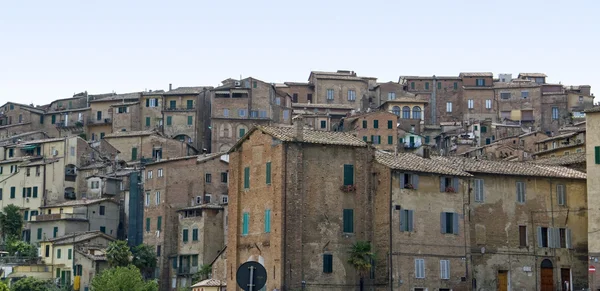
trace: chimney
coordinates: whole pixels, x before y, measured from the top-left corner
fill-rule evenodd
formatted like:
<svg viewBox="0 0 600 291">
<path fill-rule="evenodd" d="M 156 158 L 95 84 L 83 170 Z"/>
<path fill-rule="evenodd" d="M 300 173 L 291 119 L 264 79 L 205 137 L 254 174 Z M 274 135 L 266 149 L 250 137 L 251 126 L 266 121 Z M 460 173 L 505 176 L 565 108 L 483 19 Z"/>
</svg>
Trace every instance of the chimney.
<svg viewBox="0 0 600 291">
<path fill-rule="evenodd" d="M 172 85 L 173 84 L 169 83 L 169 91 L 173 90 L 172 89 Z"/>
<path fill-rule="evenodd" d="M 297 141 L 303 141 L 303 132 L 304 124 L 303 117 L 304 116 L 300 115 L 296 118 L 296 123 L 294 124 L 295 132 L 295 136 Z"/>
</svg>

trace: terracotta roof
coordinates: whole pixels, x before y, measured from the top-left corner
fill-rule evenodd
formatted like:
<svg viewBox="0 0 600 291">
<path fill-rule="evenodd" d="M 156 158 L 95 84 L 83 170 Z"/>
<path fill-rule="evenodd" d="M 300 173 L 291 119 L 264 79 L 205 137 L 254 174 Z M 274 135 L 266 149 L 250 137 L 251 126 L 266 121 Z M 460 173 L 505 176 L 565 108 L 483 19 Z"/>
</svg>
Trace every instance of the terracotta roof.
<svg viewBox="0 0 600 291">
<path fill-rule="evenodd" d="M 316 103 L 293 103 L 291 108 L 318 108 L 339 109 L 345 109 L 350 110 L 355 109 L 355 105 L 340 104 L 336 104 Z"/>
<path fill-rule="evenodd" d="M 216 279 L 207 279 L 197 283 L 190 287 L 193 287 L 191 288 L 198 287 L 226 287 L 226 282 L 221 281 Z"/>
<path fill-rule="evenodd" d="M 198 209 L 215 209 L 219 210 L 220 209 L 224 209 L 224 207 L 220 205 L 214 204 L 202 204 L 200 205 L 192 206 L 179 209 L 177 211 L 195 210 Z"/>
<path fill-rule="evenodd" d="M 307 82 L 284 82 L 285 85 L 292 86 L 306 86 L 311 85 Z"/>
<path fill-rule="evenodd" d="M 493 77 L 493 73 L 489 72 L 463 72 L 458 76 L 463 77 Z"/>
<path fill-rule="evenodd" d="M 45 242 L 51 242 L 54 244 L 73 244 L 85 241 L 99 236 L 103 236 L 110 240 L 115 240 L 115 239 L 99 231 L 88 231 L 90 232 L 85 232 L 73 233 L 59 237 L 47 239 Z"/>
<path fill-rule="evenodd" d="M 117 94 L 106 96 L 108 97 L 106 97 L 88 101 L 91 102 L 97 102 L 114 101 L 118 101 L 122 100 L 131 99 L 139 100 L 140 96 L 141 96 L 142 92 L 133 92 L 131 93 Z"/>
<path fill-rule="evenodd" d="M 109 202 L 118 203 L 113 200 L 109 198 L 102 198 L 100 199 L 89 199 L 73 200 L 60 203 L 51 205 L 41 206 L 38 208 L 49 208 L 62 207 L 83 206 L 104 202 Z"/>
<path fill-rule="evenodd" d="M 586 162 L 586 158 L 585 153 L 577 153 L 573 154 L 565 155 L 555 157 L 543 158 L 534 160 L 531 162 L 537 164 L 552 165 L 563 166 L 581 163 L 585 163 Z"/>
<path fill-rule="evenodd" d="M 595 113 L 600 112 L 600 106 L 595 106 L 589 109 L 585 110 L 584 109 L 584 113 Z"/>
<path fill-rule="evenodd" d="M 199 157 L 196 155 L 192 155 L 190 156 L 185 156 L 167 159 L 162 159 L 158 161 L 146 164 L 146 166 L 151 166 L 159 164 L 177 161 L 187 160 L 191 159 L 195 159 Z"/>
<path fill-rule="evenodd" d="M 303 129 L 303 137 L 301 142 L 306 143 L 320 144 L 339 145 L 366 147 L 367 143 L 361 139 L 351 134 L 342 132 L 321 131 L 308 129 Z M 296 129 L 292 127 L 257 126 L 256 129 L 272 136 L 282 141 L 289 142 L 298 141 L 296 134 Z"/>
<path fill-rule="evenodd" d="M 210 86 L 197 86 L 195 87 L 179 87 L 173 90 L 168 91 L 163 93 L 165 94 L 163 95 L 190 95 L 188 94 L 196 95 L 200 93 L 205 89 L 209 90 L 213 88 Z"/>
<path fill-rule="evenodd" d="M 458 157 L 434 157 L 433 159 L 440 162 L 444 162 L 458 169 L 472 173 L 481 173 L 501 175 L 543 177 L 580 179 L 586 179 L 586 174 L 566 167 L 537 164 L 526 162 L 493 161 L 487 160 L 480 160 Z"/>
<path fill-rule="evenodd" d="M 527 77 L 547 77 L 547 75 L 543 73 L 519 73 L 518 77 L 522 77 L 520 76 Z"/>
<path fill-rule="evenodd" d="M 527 82 L 496 82 L 493 84 L 493 88 L 498 89 L 511 89 L 528 88 L 532 88 L 541 87 L 541 84 L 533 83 L 535 82 Z"/>
<path fill-rule="evenodd" d="M 120 131 L 112 133 L 106 135 L 105 138 L 128 137 L 141 136 L 145 136 L 155 134 L 157 134 L 157 132 L 152 130 L 147 130 L 149 131 Z"/>
<path fill-rule="evenodd" d="M 411 153 L 401 153 L 397 155 L 378 150 L 375 154 L 375 158 L 377 162 L 392 169 L 396 170 L 416 172 L 431 173 L 445 175 L 469 177 L 473 175 L 449 166 L 442 162 L 431 159 L 426 159 Z"/>
<path fill-rule="evenodd" d="M 541 140 L 536 142 L 536 144 L 559 139 L 564 138 L 566 138 L 578 135 L 579 133 L 587 131 L 585 129 L 581 129 L 574 132 L 570 132 L 558 135 Z"/>
<path fill-rule="evenodd" d="M 400 79 L 410 80 L 414 79 L 419 80 L 433 80 L 434 78 L 434 76 L 400 76 Z M 438 80 L 460 80 L 461 78 L 457 76 L 435 76 L 435 79 Z"/>
</svg>

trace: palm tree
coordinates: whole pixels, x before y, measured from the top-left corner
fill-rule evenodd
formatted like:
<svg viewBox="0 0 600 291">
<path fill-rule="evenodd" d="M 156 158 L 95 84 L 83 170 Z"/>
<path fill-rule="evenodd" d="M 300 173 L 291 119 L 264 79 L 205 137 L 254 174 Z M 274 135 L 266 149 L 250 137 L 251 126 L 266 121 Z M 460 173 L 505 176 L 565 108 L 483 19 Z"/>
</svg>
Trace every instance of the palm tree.
<svg viewBox="0 0 600 291">
<path fill-rule="evenodd" d="M 372 251 L 371 243 L 366 241 L 356 241 L 351 247 L 349 253 L 350 257 L 347 262 L 352 265 L 356 269 L 360 276 L 360 290 L 363 291 L 364 285 L 364 278 L 367 273 L 371 270 L 373 261 L 375 260 L 375 255 Z"/>
</svg>

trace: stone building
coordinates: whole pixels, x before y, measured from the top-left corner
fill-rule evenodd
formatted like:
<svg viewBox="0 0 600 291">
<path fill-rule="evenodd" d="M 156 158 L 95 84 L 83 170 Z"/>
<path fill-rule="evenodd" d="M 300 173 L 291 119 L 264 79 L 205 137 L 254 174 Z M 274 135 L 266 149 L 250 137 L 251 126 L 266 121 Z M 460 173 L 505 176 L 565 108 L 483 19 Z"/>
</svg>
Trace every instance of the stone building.
<svg viewBox="0 0 600 291">
<path fill-rule="evenodd" d="M 191 268 L 186 269 L 186 274 L 173 267 L 172 261 L 179 260 L 179 246 L 182 245 L 182 253 L 186 258 L 186 266 L 191 266 L 191 253 L 183 245 L 185 237 L 185 243 L 192 242 L 196 245 L 193 236 L 193 230 L 187 229 L 187 238 L 183 231 L 179 233 L 180 217 L 176 211 L 189 207 L 204 205 L 216 205 L 227 200 L 227 163 L 221 159 L 224 154 L 212 154 L 205 156 L 187 156 L 162 160 L 145 165 L 144 176 L 143 210 L 144 228 L 143 243 L 153 247 L 156 251 L 158 259 L 157 266 L 157 275 L 161 290 L 172 290 L 184 283 L 189 287 L 190 280 L 177 284 L 178 275 L 190 275 Z M 218 251 L 223 248 L 223 225 L 216 220 L 201 230 L 215 236 L 217 246 L 212 255 L 216 256 Z M 206 256 L 198 257 L 200 266 L 213 259 L 209 254 L 214 250 L 207 247 Z M 201 241 L 207 246 L 214 246 L 210 241 Z M 220 220 L 224 219 L 221 209 L 221 215 Z M 219 229 L 218 235 L 214 229 Z M 212 212 L 207 210 L 206 215 Z"/>
<path fill-rule="evenodd" d="M 586 129 L 577 129 L 572 131 L 566 132 L 540 140 L 536 143 L 537 149 L 535 153 L 533 153 L 534 158 L 543 158 L 580 153 L 585 152 L 586 146 L 585 147 L 586 139 Z"/>
<path fill-rule="evenodd" d="M 129 163 L 135 163 L 145 159 L 156 160 L 173 158 L 194 155 L 199 152 L 193 146 L 186 142 L 165 137 L 155 131 L 126 131 L 124 132 L 115 132 L 104 137 L 107 142 L 119 152 L 118 158 Z"/>
<path fill-rule="evenodd" d="M 490 111 L 493 113 L 499 113 L 494 120 L 498 120 L 501 122 L 507 120 L 520 122 L 521 125 L 530 126 L 536 130 L 541 126 L 542 120 L 542 92 L 541 85 L 535 82 L 525 81 L 521 79 L 516 79 L 509 82 L 495 82 L 493 85 L 493 99 L 497 106 L 495 111 Z"/>
<path fill-rule="evenodd" d="M 0 107 L 0 139 L 2 139 L 21 134 L 27 132 L 38 131 L 43 127 L 44 119 L 44 111 L 42 108 L 31 105 L 26 105 L 12 102 L 8 102 L 1 106 Z"/>
<path fill-rule="evenodd" d="M 563 290 L 567 285 L 569 290 L 580 290 L 588 287 L 587 255 L 588 251 L 588 217 L 587 204 L 586 174 L 563 167 L 526 163 L 477 160 L 454 157 L 434 157 L 435 162 L 445 163 L 473 175 L 469 187 L 470 194 L 464 204 L 468 206 L 470 224 L 469 245 L 471 265 L 469 277 L 474 290 Z"/>
<path fill-rule="evenodd" d="M 314 88 L 313 84 L 305 82 L 286 82 L 282 84 L 276 84 L 276 88 L 286 93 L 291 96 L 292 103 L 314 103 L 313 97 L 314 95 Z"/>
<path fill-rule="evenodd" d="M 292 109 L 291 96 L 272 85 L 254 78 L 248 78 L 238 81 L 230 79 L 223 81 L 223 85 L 211 90 L 211 107 L 212 144 L 211 148 L 213 152 L 224 152 L 228 150 L 255 124 L 269 125 L 272 124 L 291 124 L 292 116 Z"/>
<path fill-rule="evenodd" d="M 406 153 L 396 155 L 378 151 L 373 171 L 375 180 L 374 215 L 374 244 L 378 252 L 378 256 L 373 274 L 376 286 L 382 286 L 377 290 L 470 290 L 469 272 L 471 268 L 469 242 L 470 221 L 469 210 L 465 205 L 469 198 L 469 182 L 470 174 L 434 160 Z"/>
<path fill-rule="evenodd" d="M 424 109 L 425 124 L 439 124 L 440 122 L 463 121 L 463 102 L 462 98 L 463 94 L 463 77 L 443 76 L 401 76 L 398 82 L 404 86 L 404 90 L 417 95 L 422 100 L 428 101 L 429 106 Z"/>
<path fill-rule="evenodd" d="M 210 104 L 210 95 L 209 90 L 213 88 L 208 86 L 190 87 L 180 87 L 172 90 L 170 84 L 169 91 L 163 93 L 162 98 L 162 132 L 167 137 L 186 142 L 197 148 L 204 148 L 209 149 L 209 144 Z M 153 116 L 146 116 L 146 125 L 149 118 Z"/>
<path fill-rule="evenodd" d="M 394 151 L 398 149 L 399 139 L 397 126 L 398 120 L 398 116 L 390 112 L 384 111 L 376 111 L 373 112 L 351 116 L 343 119 L 342 130 L 351 133 L 366 142 L 370 142 L 378 149 L 389 151 Z"/>
<path fill-rule="evenodd" d="M 592 206 L 600 205 L 600 134 L 600 107 L 594 107 L 585 111 L 586 121 L 586 131 L 587 135 L 585 155 L 586 159 L 586 171 L 588 175 L 587 186 L 588 222 L 588 237 L 589 265 L 598 269 L 600 257 L 600 208 Z M 600 273 L 597 271 L 590 274 L 590 290 L 595 290 L 600 289 Z"/>
<path fill-rule="evenodd" d="M 142 124 L 141 126 L 142 130 L 156 130 L 162 132 L 164 124 L 163 115 L 162 116 L 163 108 L 163 102 L 162 97 L 165 92 L 162 90 L 151 90 L 146 92 L 142 92 L 141 107 Z"/>
<path fill-rule="evenodd" d="M 236 286 L 235 270 L 245 261 L 257 261 L 270 271 L 265 290 L 296 290 L 302 288 L 304 282 L 307 289 L 347 290 L 358 288 L 358 275 L 352 266 L 348 264 L 348 249 L 355 241 L 373 241 L 372 222 L 373 209 L 369 206 L 372 200 L 371 187 L 371 168 L 374 152 L 363 140 L 347 133 L 302 129 L 302 122 L 298 122 L 295 127 L 281 127 L 259 126 L 254 128 L 230 150 L 229 228 L 227 243 L 227 286 Z"/>
<path fill-rule="evenodd" d="M 377 85 L 376 78 L 359 76 L 353 71 L 339 70 L 336 72 L 330 72 L 312 71 L 308 77 L 309 85 L 314 88 L 314 100 L 310 103 L 321 104 L 337 104 L 350 105 L 354 109 L 362 109 L 361 102 L 363 97 L 369 98 L 371 94 L 369 90 L 373 88 Z"/>
<path fill-rule="evenodd" d="M 70 98 L 59 99 L 55 100 L 49 104 L 45 112 L 43 125 L 43 129 L 50 137 L 62 137 L 76 135 L 81 135 L 85 134 L 85 123 L 90 114 L 89 97 L 86 93 L 79 93 Z"/>
</svg>

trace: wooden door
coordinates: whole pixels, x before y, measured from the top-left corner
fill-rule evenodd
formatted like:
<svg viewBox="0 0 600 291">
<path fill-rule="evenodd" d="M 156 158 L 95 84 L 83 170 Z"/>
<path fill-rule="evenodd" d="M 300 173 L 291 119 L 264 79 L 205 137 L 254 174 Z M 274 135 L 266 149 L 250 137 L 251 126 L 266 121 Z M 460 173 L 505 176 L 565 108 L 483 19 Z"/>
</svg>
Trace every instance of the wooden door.
<svg viewBox="0 0 600 291">
<path fill-rule="evenodd" d="M 561 282 L 562 290 L 565 291 L 571 291 L 570 273 L 570 269 L 566 269 L 564 268 L 562 269 L 561 270 Z"/>
<path fill-rule="evenodd" d="M 541 268 L 541 291 L 554 291 L 553 274 L 553 269 L 551 268 Z"/>
<path fill-rule="evenodd" d="M 508 272 L 506 271 L 498 271 L 498 291 L 508 291 Z"/>
</svg>

